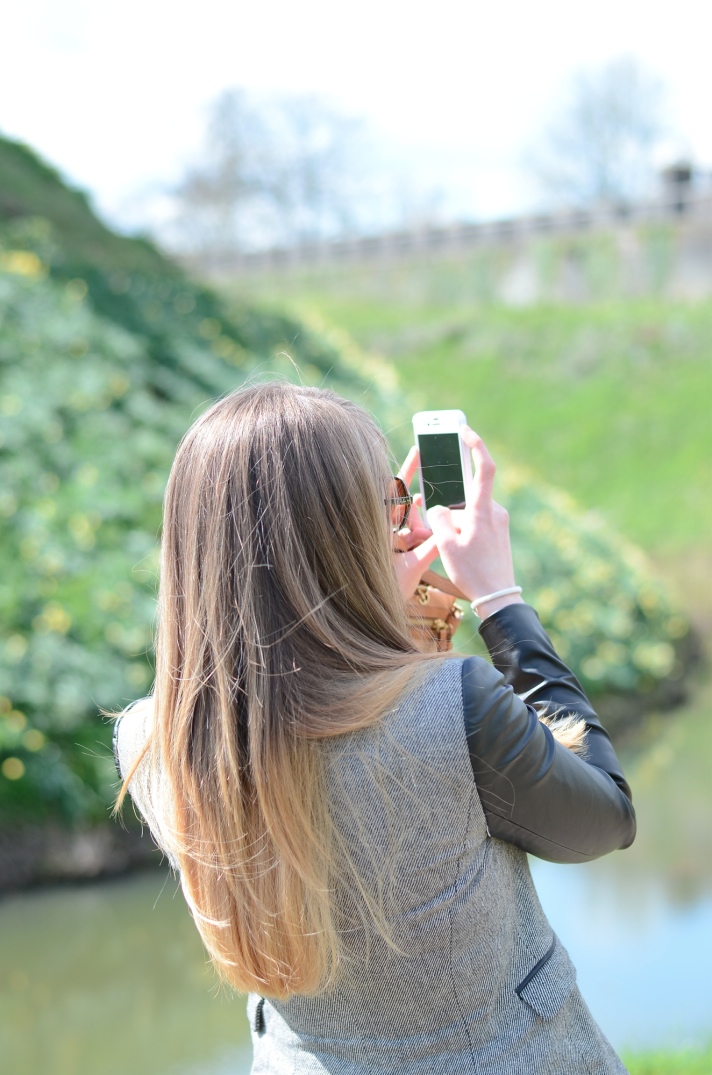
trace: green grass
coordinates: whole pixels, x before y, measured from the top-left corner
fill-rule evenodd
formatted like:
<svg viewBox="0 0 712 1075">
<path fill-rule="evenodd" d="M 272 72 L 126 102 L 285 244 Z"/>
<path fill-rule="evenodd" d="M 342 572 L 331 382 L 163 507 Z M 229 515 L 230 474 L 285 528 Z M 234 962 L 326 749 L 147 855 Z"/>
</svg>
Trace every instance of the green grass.
<svg viewBox="0 0 712 1075">
<path fill-rule="evenodd" d="M 659 1051 L 641 1054 L 623 1054 L 623 1059 L 631 1075 L 712 1075 L 712 1044 L 703 1050 L 665 1051 Z"/>
<path fill-rule="evenodd" d="M 270 304 L 314 311 L 348 331 L 364 347 L 392 360 L 415 407 L 460 407 L 501 458 L 527 464 L 546 481 L 570 491 L 583 506 L 601 511 L 618 530 L 661 558 L 701 544 L 712 529 L 712 298 L 695 304 L 652 299 L 612 299 L 585 306 L 543 306 L 515 309 L 468 300 L 468 275 L 474 271 L 470 261 L 437 265 L 335 269 L 328 275 L 315 272 L 238 280 L 228 287 L 232 293 L 260 298 Z"/>
</svg>

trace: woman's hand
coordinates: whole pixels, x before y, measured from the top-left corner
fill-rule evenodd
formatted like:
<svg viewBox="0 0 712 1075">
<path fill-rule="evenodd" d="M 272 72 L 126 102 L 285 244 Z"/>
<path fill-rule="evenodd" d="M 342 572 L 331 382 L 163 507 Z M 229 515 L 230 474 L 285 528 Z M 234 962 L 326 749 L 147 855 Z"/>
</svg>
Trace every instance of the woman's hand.
<svg viewBox="0 0 712 1075">
<path fill-rule="evenodd" d="M 423 574 L 438 555 L 438 549 L 431 530 L 423 524 L 417 505 L 415 502 L 410 511 L 408 528 L 393 534 L 394 552 L 394 565 L 401 593 L 407 599 L 413 596 Z M 399 472 L 399 476 L 409 485 L 415 475 L 418 464 L 418 452 L 414 446 L 409 452 L 404 463 Z"/>
<path fill-rule="evenodd" d="M 461 435 L 472 452 L 474 467 L 474 477 L 471 503 L 463 510 L 454 511 L 440 506 L 430 509 L 428 515 L 442 563 L 449 577 L 470 600 L 513 586 L 515 582 L 509 533 L 509 519 L 507 511 L 492 499 L 495 465 L 480 437 L 466 426 Z M 520 595 L 509 595 L 483 604 L 480 611 L 484 617 L 512 603 L 523 603 Z"/>
</svg>

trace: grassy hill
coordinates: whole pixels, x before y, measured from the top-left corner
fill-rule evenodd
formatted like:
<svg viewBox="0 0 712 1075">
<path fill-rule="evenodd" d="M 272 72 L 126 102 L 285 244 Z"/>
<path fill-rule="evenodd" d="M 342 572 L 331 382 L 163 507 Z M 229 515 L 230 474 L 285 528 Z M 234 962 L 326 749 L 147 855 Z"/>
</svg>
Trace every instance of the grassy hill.
<svg viewBox="0 0 712 1075">
<path fill-rule="evenodd" d="M 462 407 L 499 456 L 529 466 L 538 477 L 568 491 L 584 506 L 601 512 L 617 529 L 665 562 L 702 557 L 712 526 L 712 298 L 694 304 L 662 299 L 606 299 L 590 305 L 507 307 L 483 303 L 479 261 L 465 258 L 360 266 L 331 266 L 328 271 L 293 271 L 241 279 L 225 287 L 276 306 L 316 314 L 350 332 L 361 346 L 380 352 L 394 365 L 415 406 Z"/>
<path fill-rule="evenodd" d="M 58 245 L 67 260 L 93 265 L 114 272 L 120 270 L 179 275 L 150 243 L 117 235 L 105 226 L 93 212 L 85 194 L 66 185 L 57 171 L 36 155 L 29 146 L 0 137 L 0 221 L 19 220 L 38 215 L 51 222 Z"/>
<path fill-rule="evenodd" d="M 399 454 L 409 440 L 409 408 L 388 364 L 368 359 L 352 341 L 274 303 L 269 308 L 233 294 L 228 298 L 193 280 L 146 242 L 115 235 L 93 216 L 88 202 L 24 147 L 0 141 L 0 487 L 0 823 L 60 816 L 67 820 L 105 819 L 116 777 L 109 749 L 110 728 L 99 709 L 116 709 L 148 690 L 152 677 L 151 650 L 162 492 L 177 442 L 202 407 L 250 378 L 276 375 L 329 386 L 374 411 Z M 641 690 L 679 671 L 678 641 L 686 631 L 686 620 L 674 611 L 635 548 L 530 471 L 509 468 L 508 496 L 521 579 L 564 655 L 572 659 L 591 689 Z M 433 314 L 439 336 L 420 346 L 422 361 L 418 387 L 424 401 L 437 388 L 439 404 L 462 403 L 450 353 L 463 336 L 444 337 Z M 389 313 L 385 296 L 379 308 L 396 335 L 416 326 L 415 317 L 396 301 Z M 457 637 L 469 645 L 471 623 Z M 393 345 L 393 359 L 402 366 L 403 357 Z M 473 416 L 480 408 L 463 400 Z"/>
</svg>

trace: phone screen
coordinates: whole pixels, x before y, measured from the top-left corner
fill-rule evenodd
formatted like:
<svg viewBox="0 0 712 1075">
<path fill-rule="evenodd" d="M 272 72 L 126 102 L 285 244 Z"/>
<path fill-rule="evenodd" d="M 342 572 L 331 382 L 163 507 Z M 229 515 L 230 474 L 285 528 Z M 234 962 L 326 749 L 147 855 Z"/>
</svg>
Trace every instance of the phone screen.
<svg viewBox="0 0 712 1075">
<path fill-rule="evenodd" d="M 464 508 L 466 496 L 462 468 L 459 434 L 455 433 L 418 434 L 418 441 L 423 487 L 422 491 L 425 503 L 426 510 L 435 505 L 440 505 L 452 508 Z"/>
</svg>

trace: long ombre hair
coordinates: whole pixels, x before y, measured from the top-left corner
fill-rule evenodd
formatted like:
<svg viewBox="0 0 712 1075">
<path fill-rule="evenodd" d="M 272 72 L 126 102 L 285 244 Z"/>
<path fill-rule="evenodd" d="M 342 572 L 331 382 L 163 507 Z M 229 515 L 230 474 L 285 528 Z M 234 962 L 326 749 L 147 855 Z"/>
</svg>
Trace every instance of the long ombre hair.
<svg viewBox="0 0 712 1075">
<path fill-rule="evenodd" d="M 367 412 L 327 391 L 269 382 L 242 389 L 215 404 L 195 422 L 179 446 L 165 495 L 154 696 L 147 745 L 124 782 L 138 780 L 159 840 L 179 870 L 183 888 L 202 938 L 219 973 L 240 991 L 255 991 L 277 998 L 316 991 L 333 981 L 339 962 L 339 931 L 332 902 L 335 877 L 363 891 L 331 822 L 322 771 L 323 740 L 375 724 L 428 660 L 412 639 L 392 563 L 389 516 L 384 503 L 390 472 L 386 442 Z"/>
</svg>

